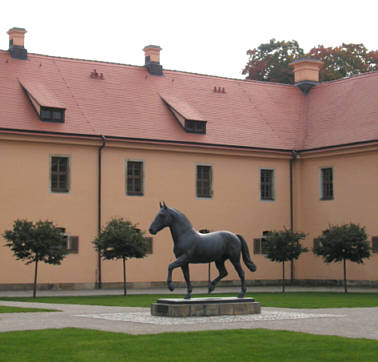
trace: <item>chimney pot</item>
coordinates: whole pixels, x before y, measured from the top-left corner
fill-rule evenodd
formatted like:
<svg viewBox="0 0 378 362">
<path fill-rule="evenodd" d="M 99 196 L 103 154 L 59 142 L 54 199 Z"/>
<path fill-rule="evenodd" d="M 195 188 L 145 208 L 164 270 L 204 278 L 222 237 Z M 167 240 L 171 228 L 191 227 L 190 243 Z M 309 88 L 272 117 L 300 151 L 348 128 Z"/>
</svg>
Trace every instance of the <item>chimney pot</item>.
<svg viewBox="0 0 378 362">
<path fill-rule="evenodd" d="M 323 64 L 323 62 L 318 59 L 312 58 L 302 58 L 295 61 L 289 64 L 289 65 L 293 67 L 294 75 L 294 84 L 300 88 L 306 95 L 312 87 L 319 82 L 319 71 Z"/>
<path fill-rule="evenodd" d="M 24 28 L 20 28 L 14 27 L 7 32 L 9 35 L 9 50 L 10 54 L 13 58 L 20 59 L 27 59 L 27 51 L 24 47 L 24 39 L 26 31 Z"/>
<path fill-rule="evenodd" d="M 160 64 L 160 51 L 163 49 L 159 46 L 153 45 L 149 45 L 145 47 L 144 46 L 145 58 L 145 65 L 150 74 L 155 75 L 162 75 L 162 67 Z"/>
</svg>

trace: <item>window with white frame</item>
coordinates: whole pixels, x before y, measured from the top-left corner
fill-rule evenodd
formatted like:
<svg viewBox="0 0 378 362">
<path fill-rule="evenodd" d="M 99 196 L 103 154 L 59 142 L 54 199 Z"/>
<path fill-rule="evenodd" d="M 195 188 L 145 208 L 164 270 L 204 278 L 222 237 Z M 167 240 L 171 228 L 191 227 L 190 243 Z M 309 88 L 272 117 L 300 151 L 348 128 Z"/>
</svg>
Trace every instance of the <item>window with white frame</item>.
<svg viewBox="0 0 378 362">
<path fill-rule="evenodd" d="M 332 200 L 334 199 L 334 195 L 333 174 L 333 169 L 332 167 L 329 167 L 325 168 L 321 168 L 320 173 L 320 180 L 321 186 L 320 184 L 321 196 L 321 200 Z"/>
<path fill-rule="evenodd" d="M 260 200 L 270 201 L 274 201 L 275 200 L 274 189 L 274 170 L 272 169 L 260 169 Z"/>
<path fill-rule="evenodd" d="M 144 165 L 143 161 L 134 161 L 128 160 L 126 167 L 126 191 L 127 195 L 132 196 L 144 196 L 144 185 L 143 181 L 144 173 Z"/>
<path fill-rule="evenodd" d="M 69 157 L 65 156 L 50 156 L 50 191 L 56 193 L 68 193 L 70 190 L 70 161 Z"/>
<path fill-rule="evenodd" d="M 212 196 L 212 166 L 206 165 L 197 165 L 196 174 L 196 196 L 200 198 L 211 198 Z"/>
</svg>

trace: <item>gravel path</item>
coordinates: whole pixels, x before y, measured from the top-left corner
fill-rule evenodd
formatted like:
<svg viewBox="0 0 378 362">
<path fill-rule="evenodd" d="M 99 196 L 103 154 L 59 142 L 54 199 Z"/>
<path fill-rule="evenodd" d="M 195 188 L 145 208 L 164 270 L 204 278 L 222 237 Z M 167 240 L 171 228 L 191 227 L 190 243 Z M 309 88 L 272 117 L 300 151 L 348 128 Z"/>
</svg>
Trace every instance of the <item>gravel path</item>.
<svg viewBox="0 0 378 362">
<path fill-rule="evenodd" d="M 302 309 L 270 308 L 263 307 L 261 315 L 233 316 L 177 318 L 161 317 L 151 317 L 149 308 L 137 308 L 79 305 L 35 303 L 23 302 L 0 301 L 0 305 L 8 306 L 29 307 L 61 310 L 58 312 L 12 313 L 0 313 L 0 332 L 20 330 L 31 330 L 51 328 L 64 328 L 69 327 L 84 328 L 133 334 L 148 334 L 168 332 L 209 330 L 268 328 L 269 329 L 298 331 L 316 334 L 333 335 L 356 338 L 365 338 L 378 340 L 378 308 Z"/>
</svg>

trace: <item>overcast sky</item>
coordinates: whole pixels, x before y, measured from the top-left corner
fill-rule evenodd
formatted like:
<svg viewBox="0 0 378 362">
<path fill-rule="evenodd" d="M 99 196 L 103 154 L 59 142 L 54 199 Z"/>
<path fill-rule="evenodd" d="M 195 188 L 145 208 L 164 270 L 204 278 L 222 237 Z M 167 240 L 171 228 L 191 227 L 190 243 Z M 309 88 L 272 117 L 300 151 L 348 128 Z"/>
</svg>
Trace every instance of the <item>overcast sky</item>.
<svg viewBox="0 0 378 362">
<path fill-rule="evenodd" d="M 7 50 L 9 37 L 6 33 L 11 27 L 22 27 L 27 30 L 25 45 L 28 52 L 74 58 L 107 61 L 135 65 L 144 65 L 143 47 L 150 44 L 162 46 L 161 63 L 165 69 L 178 70 L 236 78 L 243 78 L 241 72 L 248 59 L 246 51 L 274 38 L 278 40 L 297 40 L 302 48 L 307 52 L 315 45 L 334 46 L 344 43 L 362 43 L 370 50 L 378 49 L 377 26 L 378 0 L 326 0 L 308 1 L 290 0 L 286 1 L 202 0 L 181 1 L 161 0 L 101 0 L 82 1 L 62 0 L 22 0 L 16 1 L 8 0 L 2 2 L 0 13 L 0 49 Z"/>
</svg>

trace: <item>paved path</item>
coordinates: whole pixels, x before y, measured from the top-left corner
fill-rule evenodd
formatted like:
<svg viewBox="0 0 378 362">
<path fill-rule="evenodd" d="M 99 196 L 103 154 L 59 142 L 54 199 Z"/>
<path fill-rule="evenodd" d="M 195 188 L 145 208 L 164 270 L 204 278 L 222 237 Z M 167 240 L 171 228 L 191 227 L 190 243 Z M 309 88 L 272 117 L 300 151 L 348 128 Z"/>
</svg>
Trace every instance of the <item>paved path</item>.
<svg viewBox="0 0 378 362">
<path fill-rule="evenodd" d="M 74 327 L 135 334 L 147 334 L 167 332 L 232 329 L 244 329 L 265 328 L 269 329 L 298 331 L 316 334 L 335 335 L 344 337 L 378 339 L 378 308 L 309 309 L 262 308 L 262 315 L 239 316 L 201 317 L 184 318 L 152 317 L 148 308 L 111 307 L 103 306 L 76 305 L 35 303 L 0 301 L 0 305 L 54 309 L 60 310 L 60 312 L 12 313 L 0 313 L 0 332 L 8 331 Z"/>
</svg>

